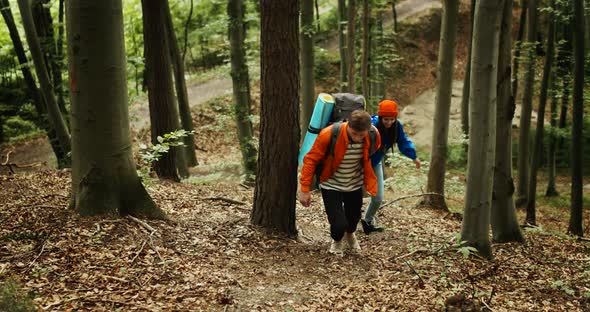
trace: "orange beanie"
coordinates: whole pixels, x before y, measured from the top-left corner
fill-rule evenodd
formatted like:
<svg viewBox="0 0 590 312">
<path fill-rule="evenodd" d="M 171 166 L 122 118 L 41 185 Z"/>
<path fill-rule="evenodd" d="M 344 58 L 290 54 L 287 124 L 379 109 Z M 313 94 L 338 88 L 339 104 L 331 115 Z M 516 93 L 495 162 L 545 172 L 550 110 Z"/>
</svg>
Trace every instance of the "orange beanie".
<svg viewBox="0 0 590 312">
<path fill-rule="evenodd" d="M 384 100 L 379 103 L 378 114 L 378 116 L 385 117 L 397 117 L 398 115 L 398 105 L 395 101 L 391 100 Z"/>
</svg>

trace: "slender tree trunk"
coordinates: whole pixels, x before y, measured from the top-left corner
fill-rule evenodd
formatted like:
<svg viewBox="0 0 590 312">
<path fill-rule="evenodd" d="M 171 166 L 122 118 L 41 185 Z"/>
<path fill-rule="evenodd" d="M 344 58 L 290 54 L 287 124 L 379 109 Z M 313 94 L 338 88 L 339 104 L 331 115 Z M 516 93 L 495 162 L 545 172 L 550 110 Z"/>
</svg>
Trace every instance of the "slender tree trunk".
<svg viewBox="0 0 590 312">
<path fill-rule="evenodd" d="M 557 141 L 557 137 L 555 132 L 557 129 L 557 96 L 556 85 L 557 75 L 554 75 L 555 78 L 552 83 L 551 101 L 550 108 L 550 120 L 551 130 L 549 134 L 548 152 L 548 156 L 547 160 L 548 166 L 547 170 L 548 172 L 548 183 L 545 195 L 547 197 L 551 197 L 558 196 L 559 194 L 556 188 L 556 159 Z"/>
<path fill-rule="evenodd" d="M 348 92 L 352 93 L 356 93 L 355 76 L 355 69 L 356 65 L 355 52 L 355 36 L 356 14 L 356 0 L 349 0 L 348 13 L 347 36 L 347 41 L 348 71 L 347 75 L 348 81 L 347 88 L 348 86 Z"/>
<path fill-rule="evenodd" d="M 490 0 L 479 0 L 476 5 L 472 44 L 474 48 L 472 57 L 470 107 L 469 151 L 468 155 L 467 184 L 461 238 L 468 245 L 476 248 L 479 254 L 487 258 L 493 257 L 489 239 L 490 221 L 490 209 L 492 200 L 493 180 L 493 167 L 495 160 L 495 146 L 497 69 L 499 42 L 499 30 L 504 1 Z"/>
<path fill-rule="evenodd" d="M 186 55 L 188 47 L 188 37 L 189 27 L 192 19 L 194 4 L 193 5 L 193 0 L 190 0 L 190 8 L 189 13 L 187 19 L 185 23 L 184 32 L 184 43 L 182 53 L 182 60 L 183 66 L 185 63 Z"/>
<path fill-rule="evenodd" d="M 558 67 L 562 81 L 562 92 L 560 112 L 559 123 L 559 128 L 564 129 L 567 125 L 567 120 L 569 104 L 570 100 L 571 84 L 572 61 L 573 41 L 573 26 L 569 23 L 564 23 L 563 36 L 563 43 L 557 58 Z"/>
<path fill-rule="evenodd" d="M 369 85 L 369 46 L 370 48 L 369 42 L 370 24 L 369 26 L 370 12 L 370 7 L 369 0 L 363 0 L 363 6 L 362 25 L 363 29 L 362 36 L 362 59 L 361 64 L 362 92 L 365 97 L 369 99 L 371 98 L 370 94 Z"/>
<path fill-rule="evenodd" d="M 397 0 L 391 0 L 392 9 L 393 21 L 394 19 L 393 27 L 394 33 L 397 33 L 398 29 L 398 20 L 397 15 L 396 4 Z"/>
<path fill-rule="evenodd" d="M 378 103 L 383 100 L 385 96 L 384 83 L 384 71 L 383 60 L 385 59 L 383 47 L 384 44 L 383 39 L 383 17 L 384 3 L 377 0 L 376 5 L 375 16 L 371 34 L 370 63 L 370 80 L 371 82 L 370 87 L 372 99 L 371 100 L 372 103 Z"/>
<path fill-rule="evenodd" d="M 517 218 L 513 198 L 514 190 L 514 182 L 512 178 L 512 148 L 511 137 L 512 121 L 514 114 L 514 107 L 510 105 L 512 95 L 510 77 L 511 54 L 512 42 L 511 34 L 512 24 L 512 0 L 506 0 L 504 6 L 500 33 L 497 84 L 498 96 L 496 114 L 497 119 L 496 138 L 496 148 L 491 217 L 491 223 L 494 243 L 514 242 L 525 242 Z"/>
<path fill-rule="evenodd" d="M 463 86 L 463 90 L 461 102 L 461 122 L 463 134 L 467 135 L 469 131 L 469 105 L 470 83 L 471 60 L 472 52 L 472 45 L 473 25 L 475 10 L 475 0 L 471 0 L 470 13 L 471 18 L 470 21 L 470 31 L 468 45 L 468 58 L 466 62 L 466 66 Z"/>
<path fill-rule="evenodd" d="M 316 19 L 317 28 L 317 32 L 320 33 L 321 29 L 320 28 L 320 14 L 318 0 L 316 0 L 314 1 L 315 5 Z M 313 17 L 313 13 L 312 11 L 312 15 Z"/>
<path fill-rule="evenodd" d="M 193 120 L 190 108 L 186 83 L 185 76 L 184 64 L 182 60 L 178 46 L 178 42 L 175 34 L 170 10 L 168 0 L 165 0 L 165 23 L 167 38 L 174 74 L 174 80 L 182 129 L 190 132 L 194 130 Z M 183 138 L 185 146 L 184 149 L 183 147 L 186 166 L 191 167 L 198 165 L 196 154 L 194 135 L 190 134 Z"/>
<path fill-rule="evenodd" d="M 299 87 L 299 62 L 298 58 L 299 44 L 298 34 L 299 30 L 299 0 L 261 0 L 261 114 L 259 152 L 259 162 L 256 178 L 256 186 L 254 194 L 254 204 L 250 221 L 267 229 L 273 229 L 291 236 L 297 233 L 295 222 L 295 208 L 297 184 L 297 161 L 299 142 L 299 107 L 298 103 Z"/>
<path fill-rule="evenodd" d="M 245 35 L 246 35 L 244 21 L 244 8 L 242 0 L 229 0 L 227 9 L 229 18 L 228 28 L 228 32 L 230 43 L 231 69 L 231 73 L 233 84 L 233 95 L 238 136 L 242 157 L 242 161 L 246 174 L 246 180 L 251 181 L 255 180 L 253 176 L 256 172 L 256 159 L 257 153 L 253 138 L 253 131 L 252 124 L 250 120 L 251 112 L 251 105 L 249 75 L 246 61 L 244 45 Z"/>
<path fill-rule="evenodd" d="M 313 0 L 301 0 L 301 28 L 300 41 L 301 49 L 300 53 L 301 57 L 301 113 L 301 126 L 302 136 L 306 134 L 313 111 L 315 98 L 314 65 L 314 34 L 315 32 L 313 10 Z"/>
<path fill-rule="evenodd" d="M 453 75 L 455 52 L 455 45 L 458 22 L 459 6 L 459 0 L 444 0 L 443 5 L 443 15 L 438 55 L 437 88 L 431 155 L 430 166 L 428 174 L 427 192 L 441 194 L 439 195 L 429 195 L 424 197 L 424 203 L 428 205 L 439 209 L 448 210 L 444 197 L 445 190 L 444 186 L 445 180 L 446 166 L 448 147 L 448 135 Z"/>
<path fill-rule="evenodd" d="M 344 93 L 347 89 L 347 75 L 348 71 L 347 60 L 348 60 L 347 53 L 346 38 L 344 30 L 347 24 L 347 15 L 346 0 L 338 0 L 338 28 L 339 44 L 340 66 L 340 91 Z"/>
<path fill-rule="evenodd" d="M 70 139 L 70 134 L 55 100 L 53 89 L 47 70 L 40 44 L 33 21 L 30 4 L 27 0 L 18 0 L 18 3 L 27 40 L 38 78 L 40 82 L 43 99 L 48 113 L 49 121 L 55 131 L 61 148 L 66 155 L 71 150 Z"/>
<path fill-rule="evenodd" d="M 62 113 L 67 115 L 67 112 L 65 100 L 65 93 L 63 87 L 63 82 L 62 73 L 64 58 L 63 46 L 64 34 L 64 0 L 59 0 L 58 11 L 58 35 L 56 45 L 56 53 L 55 58 L 53 64 L 53 75 L 55 87 L 55 90 L 58 102 L 58 105 L 62 111 Z"/>
<path fill-rule="evenodd" d="M 514 54 L 512 70 L 512 94 L 510 102 L 510 106 L 515 108 L 516 104 L 515 104 L 518 93 L 519 70 L 520 64 L 520 58 L 522 50 L 523 38 L 527 21 L 527 11 L 528 5 L 527 0 L 521 0 L 521 10 L 519 22 L 519 26 L 517 36 L 517 40 L 514 47 Z"/>
<path fill-rule="evenodd" d="M 572 180 L 571 189 L 571 199 L 570 216 L 568 232 L 574 235 L 583 236 L 583 178 L 582 174 L 583 170 L 582 162 L 583 144 L 583 135 L 584 93 L 584 46 L 584 7 L 583 0 L 574 0 L 574 17 L 573 21 L 574 37 L 574 80 L 573 95 L 572 116 L 571 169 Z"/>
<path fill-rule="evenodd" d="M 526 56 L 523 91 L 523 97 L 521 111 L 519 132 L 518 161 L 518 173 L 517 196 L 516 203 L 517 207 L 525 206 L 528 200 L 528 189 L 530 157 L 529 149 L 530 147 L 530 139 L 531 117 L 533 95 L 535 71 L 535 53 L 537 26 L 537 0 L 528 0 L 527 25 L 527 32 L 526 41 L 529 45 L 526 50 Z"/>
<path fill-rule="evenodd" d="M 72 197 L 71 206 L 82 215 L 108 214 L 145 216 L 162 219 L 166 218 L 165 213 L 157 207 L 143 186 L 137 174 L 132 151 L 128 117 L 126 69 L 122 6 L 121 0 L 68 0 L 67 5 L 67 33 L 72 122 Z"/>
<path fill-rule="evenodd" d="M 147 75 L 148 95 L 150 113 L 152 145 L 159 144 L 158 137 L 180 129 L 177 107 L 174 99 L 172 81 L 170 56 L 167 43 L 167 36 L 165 27 L 165 4 L 159 0 L 142 0 L 145 63 Z M 177 170 L 177 158 L 184 154 L 177 148 L 171 148 L 168 152 L 163 154 L 154 164 L 154 169 L 160 178 L 176 181 L 180 180 Z"/>
<path fill-rule="evenodd" d="M 537 173 L 540 166 L 543 149 L 544 121 L 545 110 L 547 99 L 547 95 L 551 79 L 554 53 L 555 21 L 553 14 L 550 14 L 549 21 L 549 27 L 547 41 L 547 48 L 542 81 L 540 93 L 539 104 L 537 115 L 537 124 L 530 171 L 530 175 L 528 189 L 528 200 L 526 212 L 526 223 L 536 225 L 536 201 L 537 179 Z M 550 7 L 555 8 L 555 0 L 551 0 Z"/>
</svg>

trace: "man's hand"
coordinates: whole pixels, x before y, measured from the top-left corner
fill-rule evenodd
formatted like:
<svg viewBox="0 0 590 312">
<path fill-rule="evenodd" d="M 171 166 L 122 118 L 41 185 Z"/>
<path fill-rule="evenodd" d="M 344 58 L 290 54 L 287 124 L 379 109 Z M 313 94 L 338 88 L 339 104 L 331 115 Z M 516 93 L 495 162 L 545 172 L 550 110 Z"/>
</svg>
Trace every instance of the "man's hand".
<svg viewBox="0 0 590 312">
<path fill-rule="evenodd" d="M 311 203 L 311 196 L 310 192 L 299 192 L 299 200 L 301 204 L 305 207 L 309 207 Z"/>
<path fill-rule="evenodd" d="M 416 169 L 420 169 L 421 165 L 421 163 L 419 159 L 417 158 L 413 160 L 413 161 L 415 165 Z"/>
</svg>

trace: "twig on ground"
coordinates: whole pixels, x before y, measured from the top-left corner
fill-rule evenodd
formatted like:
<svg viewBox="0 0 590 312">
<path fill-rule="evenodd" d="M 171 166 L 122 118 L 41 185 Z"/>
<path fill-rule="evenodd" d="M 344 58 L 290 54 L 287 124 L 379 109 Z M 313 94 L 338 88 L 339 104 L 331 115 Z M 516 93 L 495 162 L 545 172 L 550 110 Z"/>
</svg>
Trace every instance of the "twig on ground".
<svg viewBox="0 0 590 312">
<path fill-rule="evenodd" d="M 393 200 L 382 205 L 381 205 L 380 209 L 384 208 L 393 204 L 401 200 L 409 198 L 424 196 L 429 195 L 438 195 L 442 197 L 445 197 L 441 194 L 437 193 L 422 193 L 420 194 L 415 194 L 403 196 L 397 198 Z"/>
<path fill-rule="evenodd" d="M 224 197 L 218 196 L 214 197 L 203 198 L 205 199 L 203 200 L 218 200 L 226 202 L 233 204 L 242 205 L 246 205 L 247 203 Z"/>
<path fill-rule="evenodd" d="M 27 267 L 30 268 L 42 254 L 44 252 L 45 246 L 45 242 L 44 240 L 40 251 L 38 255 L 31 261 Z"/>
<path fill-rule="evenodd" d="M 488 310 L 493 312 L 494 310 L 485 302 L 484 298 L 480 298 L 480 300 L 485 306 Z"/>
<path fill-rule="evenodd" d="M 134 263 L 136 259 L 143 250 L 148 241 L 148 239 L 145 239 L 140 248 L 134 257 L 131 262 L 131 265 L 133 265 L 133 263 Z"/>
<path fill-rule="evenodd" d="M 7 167 L 8 167 L 9 171 L 13 174 L 15 173 L 13 169 L 14 168 L 28 168 L 33 167 L 40 166 L 41 163 L 38 162 L 24 165 L 20 165 L 15 163 L 9 163 L 10 158 L 10 154 L 14 151 L 10 150 L 6 155 L 6 160 L 2 163 L 0 163 L 0 166 Z"/>
<path fill-rule="evenodd" d="M 122 278 L 117 277 L 113 276 L 110 276 L 102 274 L 100 276 L 106 279 L 110 279 L 126 283 L 129 283 L 129 281 Z"/>
<path fill-rule="evenodd" d="M 126 217 L 133 221 L 137 223 L 146 229 L 150 232 L 150 235 L 156 232 L 156 229 L 155 229 L 145 222 L 140 220 L 139 219 L 129 215 L 129 216 Z"/>
<path fill-rule="evenodd" d="M 424 287 L 425 283 L 421 276 L 419 274 L 414 268 L 414 267 L 410 265 L 407 261 L 403 260 L 406 265 L 417 275 L 420 281 L 420 287 Z"/>
<path fill-rule="evenodd" d="M 166 265 L 166 263 L 163 259 L 161 255 L 157 249 L 156 248 L 154 244 L 153 245 L 152 235 L 150 234 L 149 238 L 148 236 L 149 241 L 150 242 L 148 242 L 150 246 L 156 253 L 156 254 L 160 260 L 160 264 L 161 263 L 165 265 Z"/>
</svg>

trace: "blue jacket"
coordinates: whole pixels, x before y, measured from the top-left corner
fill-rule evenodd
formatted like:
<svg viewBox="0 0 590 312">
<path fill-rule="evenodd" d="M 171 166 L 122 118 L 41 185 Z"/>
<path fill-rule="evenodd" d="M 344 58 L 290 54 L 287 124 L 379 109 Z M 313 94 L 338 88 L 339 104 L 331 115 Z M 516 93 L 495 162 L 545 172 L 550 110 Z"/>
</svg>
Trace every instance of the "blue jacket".
<svg viewBox="0 0 590 312">
<path fill-rule="evenodd" d="M 417 158 L 415 147 L 413 143 L 406 135 L 399 119 L 393 126 L 397 126 L 398 128 L 396 141 L 398 148 L 403 155 L 413 160 Z M 377 165 L 378 163 L 382 161 L 385 156 L 385 152 L 392 147 L 391 142 L 382 141 L 382 147 L 374 153 L 371 157 L 371 162 L 373 166 Z M 372 118 L 372 124 L 377 127 L 378 120 L 378 116 L 374 115 Z"/>
</svg>

